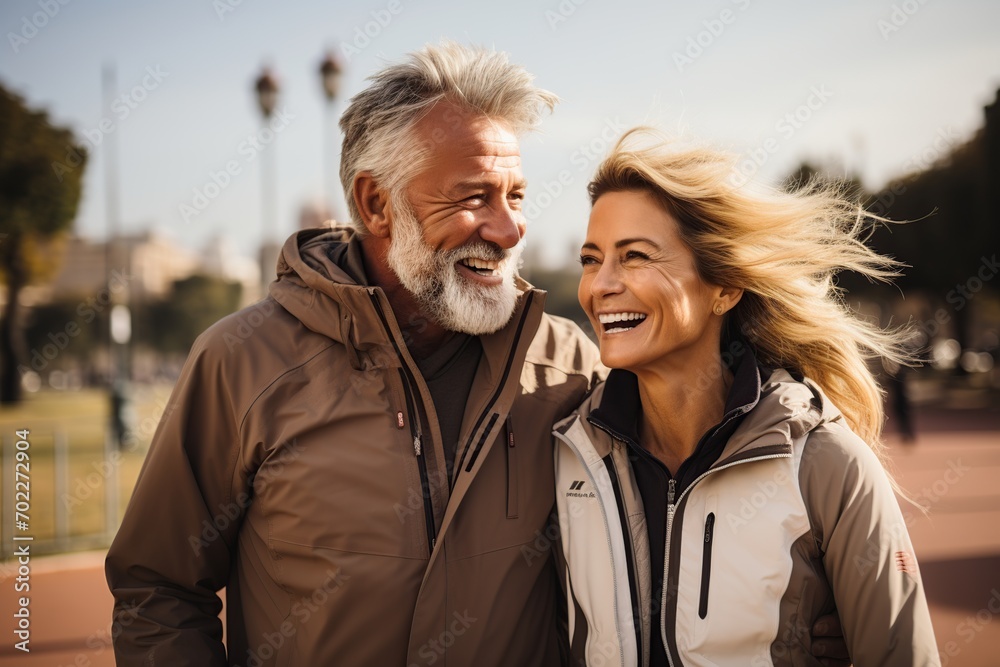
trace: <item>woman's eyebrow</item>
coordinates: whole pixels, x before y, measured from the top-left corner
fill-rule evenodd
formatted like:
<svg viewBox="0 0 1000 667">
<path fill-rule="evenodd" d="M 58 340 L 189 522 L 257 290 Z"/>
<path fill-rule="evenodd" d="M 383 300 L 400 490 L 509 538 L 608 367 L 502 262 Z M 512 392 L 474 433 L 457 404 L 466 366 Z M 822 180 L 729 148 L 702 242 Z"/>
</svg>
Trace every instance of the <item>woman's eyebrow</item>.
<svg viewBox="0 0 1000 667">
<path fill-rule="evenodd" d="M 636 243 L 644 243 L 658 249 L 659 247 L 656 243 L 649 239 L 642 237 L 636 237 L 634 238 L 629 238 L 620 240 L 615 243 L 615 247 L 619 248 Z"/>
<path fill-rule="evenodd" d="M 634 238 L 629 238 L 620 240 L 615 243 L 615 247 L 619 249 L 628 245 L 636 243 L 644 243 L 658 249 L 660 248 L 656 243 L 649 239 L 641 237 Z M 581 249 L 600 250 L 598 246 L 593 242 L 589 242 L 582 245 Z"/>
</svg>

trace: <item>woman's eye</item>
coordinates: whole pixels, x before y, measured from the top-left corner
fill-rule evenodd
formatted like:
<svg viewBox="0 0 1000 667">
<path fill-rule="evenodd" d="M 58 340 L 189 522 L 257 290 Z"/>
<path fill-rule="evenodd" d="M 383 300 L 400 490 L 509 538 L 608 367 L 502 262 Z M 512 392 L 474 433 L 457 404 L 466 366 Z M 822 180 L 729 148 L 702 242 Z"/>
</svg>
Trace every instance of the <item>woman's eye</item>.
<svg viewBox="0 0 1000 667">
<path fill-rule="evenodd" d="M 581 255 L 579 259 L 581 265 L 587 266 L 588 265 L 592 265 L 597 263 L 597 259 L 592 256 L 586 255 Z"/>
<path fill-rule="evenodd" d="M 625 260 L 635 259 L 642 260 L 647 260 L 649 259 L 648 255 L 636 250 L 630 250 L 625 253 Z"/>
</svg>

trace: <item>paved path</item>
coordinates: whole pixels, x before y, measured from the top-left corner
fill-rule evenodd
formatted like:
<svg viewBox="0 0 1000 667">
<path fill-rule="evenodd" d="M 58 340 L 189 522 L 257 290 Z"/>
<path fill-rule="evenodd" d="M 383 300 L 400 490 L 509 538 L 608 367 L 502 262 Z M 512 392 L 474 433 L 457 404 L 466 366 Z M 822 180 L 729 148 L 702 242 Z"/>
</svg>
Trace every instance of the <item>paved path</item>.
<svg viewBox="0 0 1000 667">
<path fill-rule="evenodd" d="M 917 410 L 918 439 L 914 445 L 903 445 L 893 434 L 889 436 L 890 454 L 898 481 L 916 500 L 929 507 L 929 516 L 903 504 L 931 607 L 942 664 L 946 667 L 997 667 L 1000 663 L 1000 413 L 987 411 L 968 412 Z M 32 559 L 31 586 L 32 652 L 27 655 L 13 650 L 12 617 L 16 595 L 13 589 L 16 564 L 0 563 L 0 667 L 101 667 L 114 665 L 111 643 L 111 598 L 104 584 L 102 551 Z"/>
<path fill-rule="evenodd" d="M 929 515 L 902 504 L 919 562 L 932 615 L 942 665 L 948 667 L 997 667 L 1000 663 L 1000 412 L 988 410 L 967 411 L 918 408 L 916 412 L 917 441 L 911 445 L 904 444 L 889 430 L 889 453 L 899 482 L 915 500 L 928 507 Z"/>
</svg>

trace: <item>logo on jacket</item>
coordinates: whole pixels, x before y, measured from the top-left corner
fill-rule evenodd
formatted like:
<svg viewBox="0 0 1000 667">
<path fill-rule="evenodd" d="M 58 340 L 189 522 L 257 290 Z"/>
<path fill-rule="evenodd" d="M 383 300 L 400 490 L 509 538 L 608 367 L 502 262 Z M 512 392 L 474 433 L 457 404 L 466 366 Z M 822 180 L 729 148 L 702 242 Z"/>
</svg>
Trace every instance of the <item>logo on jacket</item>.
<svg viewBox="0 0 1000 667">
<path fill-rule="evenodd" d="M 917 562 L 913 555 L 906 551 L 896 551 L 895 556 L 896 566 L 898 571 L 904 572 L 914 577 L 918 575 L 918 567 Z"/>
<path fill-rule="evenodd" d="M 584 481 L 573 481 L 570 486 L 568 491 L 566 493 L 566 497 L 574 497 L 593 498 L 597 496 L 593 491 L 587 492 L 582 490 L 586 482 Z"/>
</svg>

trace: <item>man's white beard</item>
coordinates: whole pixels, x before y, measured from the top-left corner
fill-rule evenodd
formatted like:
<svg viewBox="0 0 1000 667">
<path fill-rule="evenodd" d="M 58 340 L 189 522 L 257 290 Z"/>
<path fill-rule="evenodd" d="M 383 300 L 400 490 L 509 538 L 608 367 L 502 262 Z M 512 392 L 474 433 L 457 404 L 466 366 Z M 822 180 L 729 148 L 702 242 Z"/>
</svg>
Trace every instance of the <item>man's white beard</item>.
<svg viewBox="0 0 1000 667">
<path fill-rule="evenodd" d="M 505 326 L 513 314 L 519 294 L 513 282 L 524 246 L 524 238 L 513 248 L 505 252 L 494 244 L 480 242 L 467 245 L 448 251 L 436 251 L 424 241 L 421 226 L 409 206 L 398 197 L 394 197 L 392 207 L 394 218 L 391 243 L 387 255 L 387 262 L 402 284 L 416 299 L 425 314 L 447 330 L 476 335 L 493 333 Z M 455 265 L 457 261 L 471 257 L 501 261 L 498 269 L 503 282 L 495 287 L 475 283 L 461 276 Z"/>
</svg>

